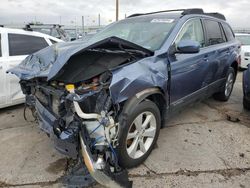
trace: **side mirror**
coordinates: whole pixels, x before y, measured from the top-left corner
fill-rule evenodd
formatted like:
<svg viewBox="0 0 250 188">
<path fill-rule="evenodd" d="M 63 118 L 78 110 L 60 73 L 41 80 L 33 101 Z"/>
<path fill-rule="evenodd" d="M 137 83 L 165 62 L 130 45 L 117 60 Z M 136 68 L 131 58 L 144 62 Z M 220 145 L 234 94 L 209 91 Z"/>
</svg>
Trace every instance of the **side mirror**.
<svg viewBox="0 0 250 188">
<path fill-rule="evenodd" d="M 198 53 L 200 50 L 200 45 L 197 41 L 189 40 L 183 40 L 181 41 L 177 44 L 176 49 L 177 50 L 176 53 L 190 54 L 191 53 Z"/>
</svg>

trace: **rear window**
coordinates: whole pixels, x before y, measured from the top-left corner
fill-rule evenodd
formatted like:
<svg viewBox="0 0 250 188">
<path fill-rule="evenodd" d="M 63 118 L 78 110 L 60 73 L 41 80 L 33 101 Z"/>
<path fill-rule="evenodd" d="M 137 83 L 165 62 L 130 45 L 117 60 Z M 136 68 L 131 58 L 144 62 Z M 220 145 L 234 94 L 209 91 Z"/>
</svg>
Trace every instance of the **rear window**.
<svg viewBox="0 0 250 188">
<path fill-rule="evenodd" d="M 2 57 L 2 53 L 1 42 L 1 33 L 0 35 L 0 57 Z"/>
<path fill-rule="evenodd" d="M 219 44 L 225 42 L 226 42 L 225 37 L 222 32 L 221 28 L 218 22 L 211 20 L 204 20 L 207 36 L 207 46 L 209 46 Z"/>
<path fill-rule="evenodd" d="M 28 35 L 16 34 L 8 34 L 9 44 L 9 54 L 10 56 L 23 55 L 28 55 L 36 52 L 48 46 L 48 45 L 45 39 L 41 37 L 32 36 Z"/>
<path fill-rule="evenodd" d="M 223 28 L 225 32 L 227 39 L 227 41 L 231 41 L 235 39 L 234 34 L 232 30 L 228 25 L 223 23 L 222 26 L 223 24 Z"/>
</svg>

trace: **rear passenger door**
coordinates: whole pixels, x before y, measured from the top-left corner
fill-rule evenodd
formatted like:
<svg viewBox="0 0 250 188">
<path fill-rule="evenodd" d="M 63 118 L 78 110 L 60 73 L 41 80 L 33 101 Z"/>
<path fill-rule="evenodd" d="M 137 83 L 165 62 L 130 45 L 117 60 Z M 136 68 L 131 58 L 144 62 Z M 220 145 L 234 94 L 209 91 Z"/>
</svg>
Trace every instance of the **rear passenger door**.
<svg viewBox="0 0 250 188">
<path fill-rule="evenodd" d="M 44 48 L 48 46 L 48 44 L 45 39 L 46 38 L 29 35 L 12 33 L 8 33 L 8 46 L 9 56 L 7 64 L 7 70 L 20 64 L 22 60 L 23 60 L 29 55 Z M 14 75 L 8 73 L 7 80 L 9 91 L 8 101 L 12 103 L 18 103 L 24 99 L 24 96 L 21 91 L 19 83 L 19 79 Z"/>
<path fill-rule="evenodd" d="M 210 78 L 208 81 L 208 85 L 209 83 L 211 93 L 212 93 L 216 92 L 223 82 L 225 66 L 227 65 L 227 61 L 229 56 L 230 48 L 228 45 L 225 45 L 226 41 L 227 41 L 221 23 L 211 19 L 204 19 L 203 22 L 205 30 L 206 36 L 206 46 L 205 50 L 207 54 L 207 58 L 210 64 L 209 67 L 209 72 L 212 73 Z"/>
</svg>

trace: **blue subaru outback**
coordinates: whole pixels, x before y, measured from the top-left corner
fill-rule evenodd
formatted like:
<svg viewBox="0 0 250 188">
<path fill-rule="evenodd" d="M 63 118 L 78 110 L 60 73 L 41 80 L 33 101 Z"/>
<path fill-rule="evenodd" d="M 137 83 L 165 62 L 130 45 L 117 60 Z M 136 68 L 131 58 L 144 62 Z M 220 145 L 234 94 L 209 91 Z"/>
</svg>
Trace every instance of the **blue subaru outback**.
<svg viewBox="0 0 250 188">
<path fill-rule="evenodd" d="M 68 156 L 74 158 L 83 157 L 84 162 L 90 173 L 98 182 L 106 186 L 130 186 L 129 182 L 125 181 L 127 174 L 125 169 L 139 165 L 149 156 L 157 140 L 161 126 L 165 125 L 164 121 L 186 106 L 211 96 L 220 101 L 227 101 L 232 92 L 238 69 L 240 45 L 235 38 L 232 30 L 222 14 L 216 13 L 204 13 L 202 9 L 184 9 L 141 14 L 135 14 L 121 21 L 111 24 L 88 40 L 53 45 L 29 56 L 18 66 L 8 71 L 19 77 L 22 90 L 27 98 L 27 103 L 35 108 L 40 128 L 54 139 L 56 149 Z"/>
</svg>

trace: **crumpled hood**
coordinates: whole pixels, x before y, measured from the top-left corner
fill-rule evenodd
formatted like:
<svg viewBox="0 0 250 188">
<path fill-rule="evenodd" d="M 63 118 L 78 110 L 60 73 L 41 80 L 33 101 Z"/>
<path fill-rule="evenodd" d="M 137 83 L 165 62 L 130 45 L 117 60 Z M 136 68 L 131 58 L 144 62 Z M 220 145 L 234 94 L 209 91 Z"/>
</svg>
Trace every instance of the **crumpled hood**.
<svg viewBox="0 0 250 188">
<path fill-rule="evenodd" d="M 17 66 L 7 71 L 14 74 L 23 80 L 28 80 L 37 77 L 46 77 L 49 79 L 55 75 L 57 71 L 57 69 L 60 69 L 68 60 L 72 55 L 73 54 L 88 46 L 88 43 L 83 43 L 83 41 L 74 41 L 76 42 L 58 43 L 56 44 L 43 49 L 29 56 L 25 59 Z M 55 68 L 52 69 L 53 65 L 56 65 Z"/>
<path fill-rule="evenodd" d="M 125 40 L 115 37 L 111 37 L 92 44 L 88 41 L 86 42 L 82 41 L 78 41 L 65 43 L 60 43 L 50 46 L 35 53 L 29 56 L 24 60 L 18 66 L 11 69 L 7 71 L 16 75 L 22 80 L 29 80 L 33 78 L 40 77 L 46 77 L 48 81 L 56 76 L 69 60 L 72 57 L 91 49 L 91 50 L 96 49 L 118 49 L 122 46 L 129 49 L 138 50 L 142 52 L 147 56 L 153 55 L 153 52 L 135 44 Z M 83 67 L 85 62 L 81 62 Z M 93 60 L 93 64 L 95 63 Z M 118 65 L 113 65 L 116 66 Z"/>
</svg>

